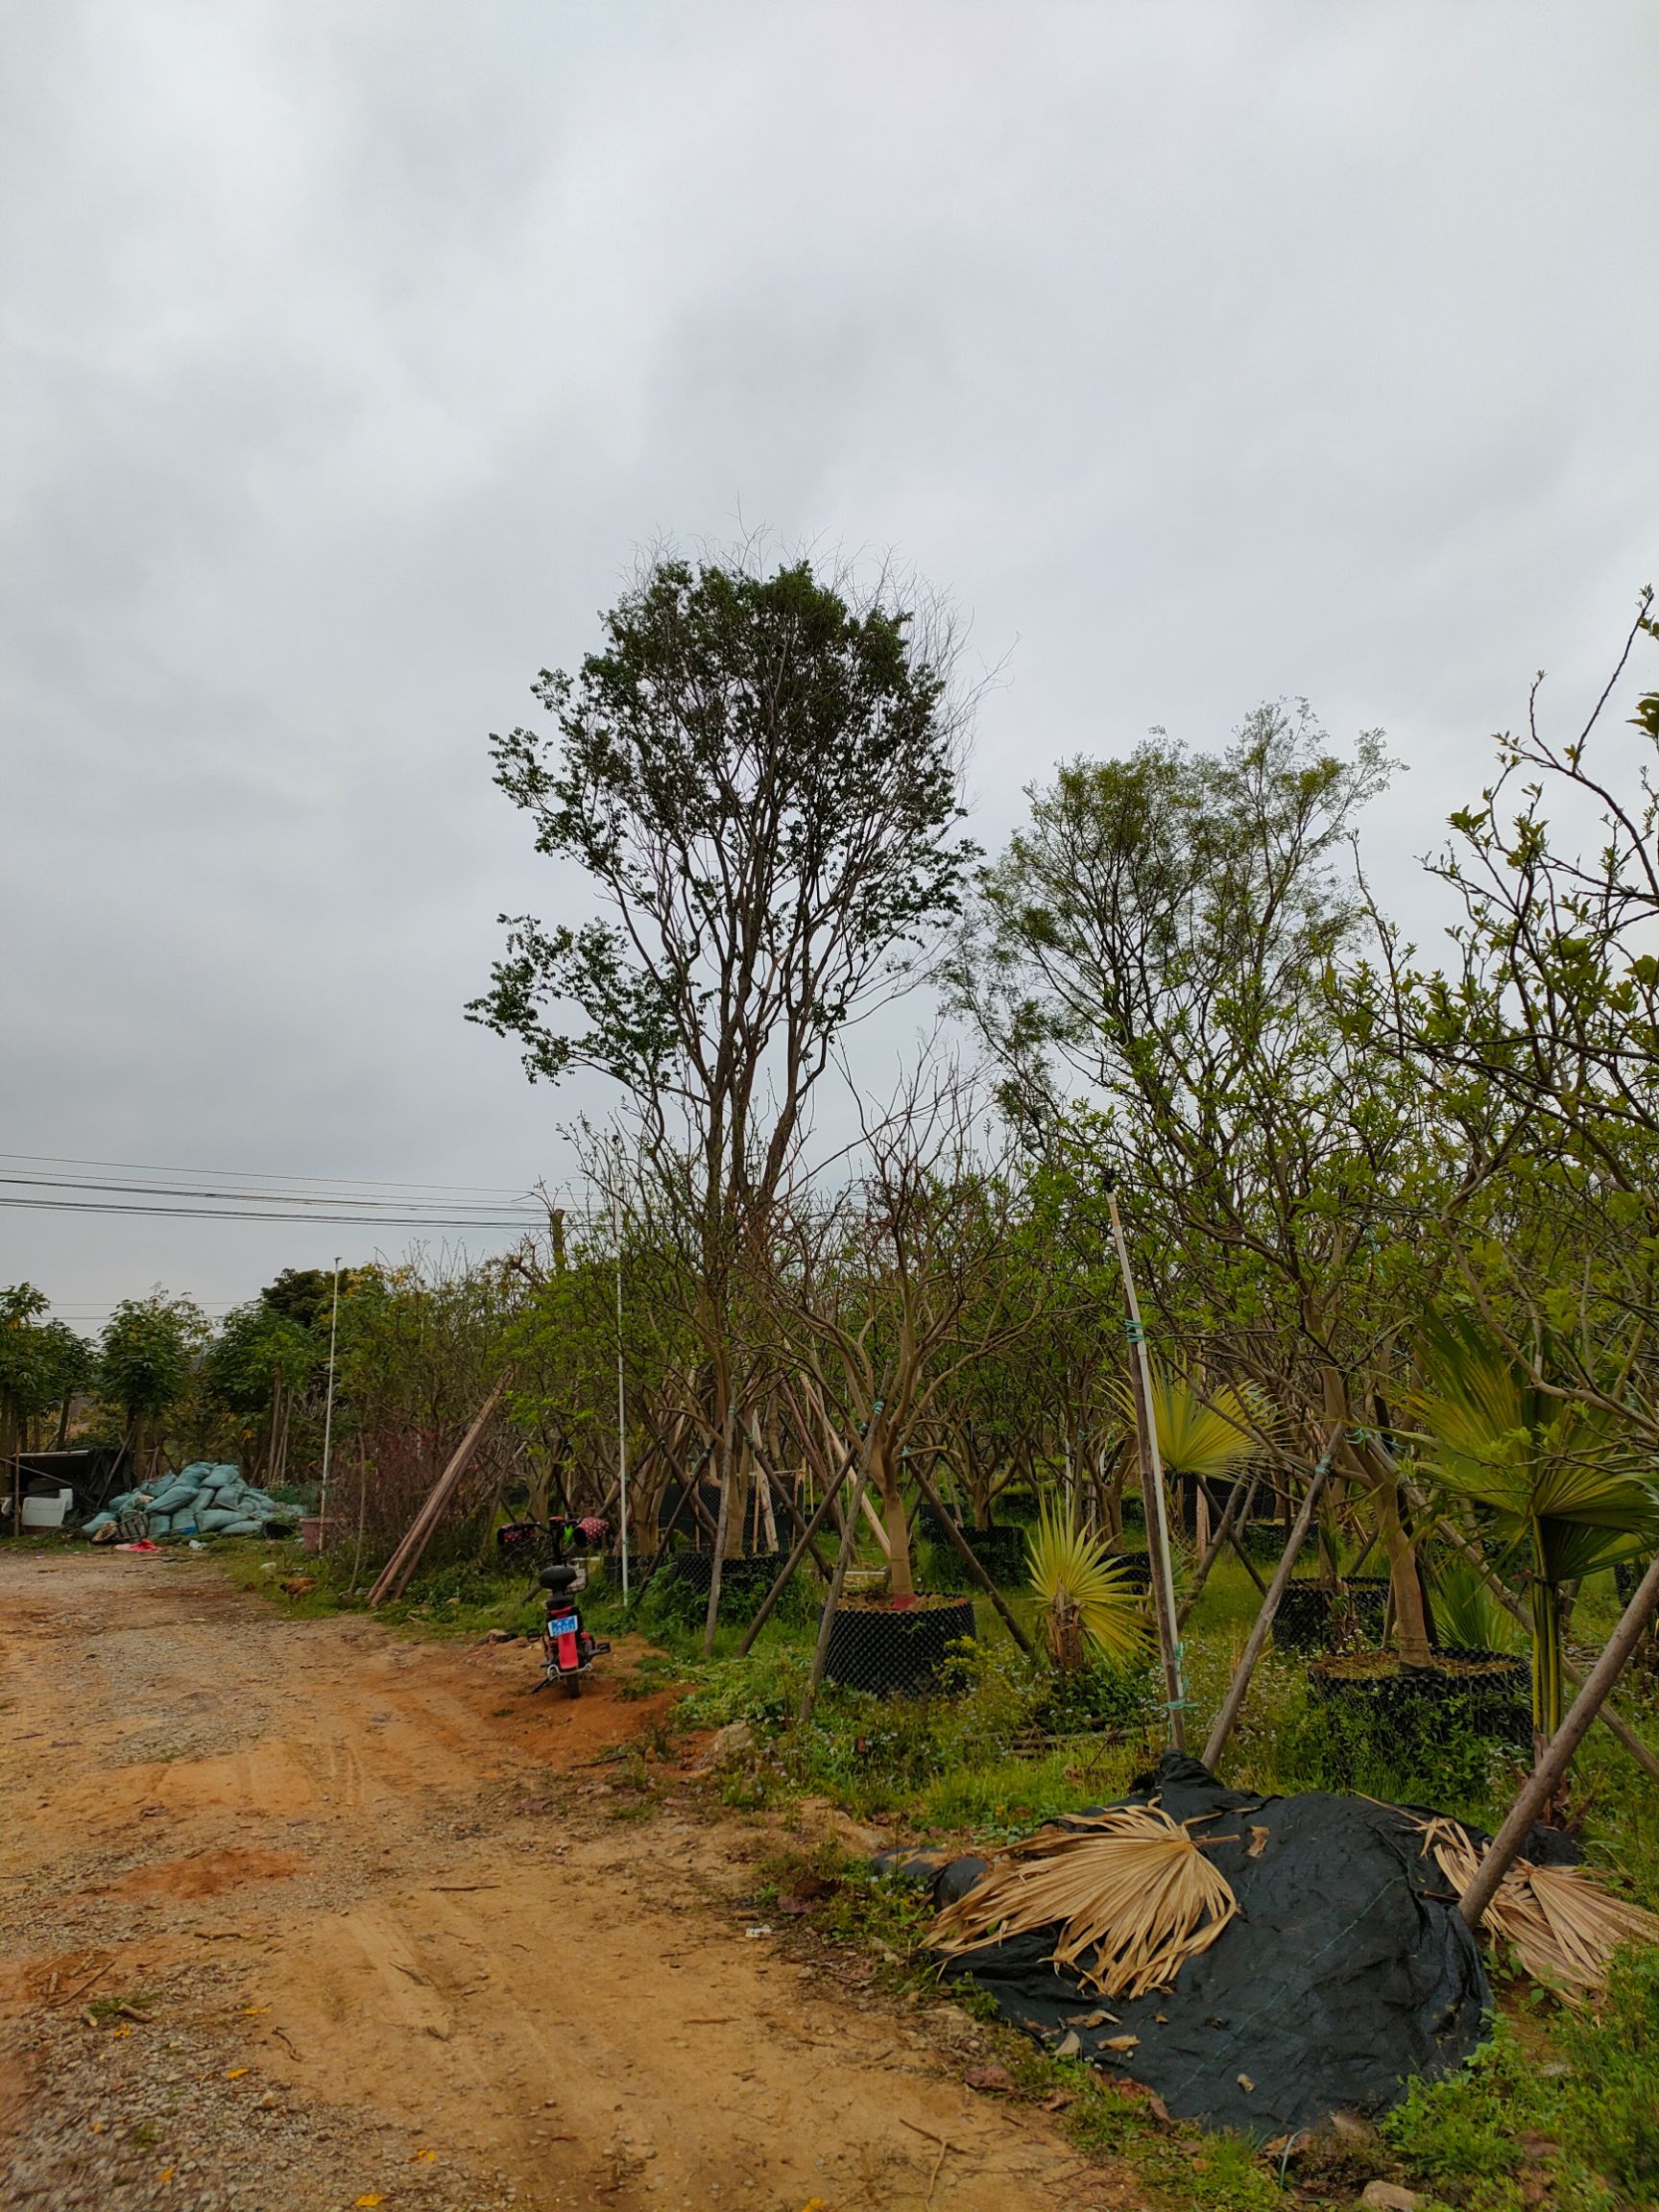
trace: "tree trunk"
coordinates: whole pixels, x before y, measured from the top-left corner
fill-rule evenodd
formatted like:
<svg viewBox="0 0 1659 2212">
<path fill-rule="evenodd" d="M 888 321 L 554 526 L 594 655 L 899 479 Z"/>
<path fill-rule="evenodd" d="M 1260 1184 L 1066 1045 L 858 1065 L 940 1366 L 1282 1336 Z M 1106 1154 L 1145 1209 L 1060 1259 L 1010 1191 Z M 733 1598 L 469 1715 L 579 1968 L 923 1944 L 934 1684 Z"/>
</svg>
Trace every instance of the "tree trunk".
<svg viewBox="0 0 1659 2212">
<path fill-rule="evenodd" d="M 882 1494 L 883 1520 L 889 1546 L 889 1593 L 894 1598 L 908 1600 L 915 1596 L 908 1520 L 896 1470 L 888 1456 L 889 1447 L 884 1443 L 878 1462 Z"/>
<path fill-rule="evenodd" d="M 1532 1688 L 1534 1756 L 1537 1761 L 1562 1725 L 1563 1698 L 1561 1608 L 1559 1587 L 1535 1576 L 1529 1582 L 1528 1595 L 1532 1625 Z"/>
</svg>

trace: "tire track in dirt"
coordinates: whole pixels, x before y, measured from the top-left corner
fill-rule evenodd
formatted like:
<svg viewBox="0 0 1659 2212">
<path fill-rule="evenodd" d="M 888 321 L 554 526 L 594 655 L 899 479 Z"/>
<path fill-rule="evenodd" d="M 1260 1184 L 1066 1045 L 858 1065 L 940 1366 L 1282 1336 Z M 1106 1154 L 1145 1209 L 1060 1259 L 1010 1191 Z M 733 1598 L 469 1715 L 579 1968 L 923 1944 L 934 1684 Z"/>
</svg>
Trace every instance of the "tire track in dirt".
<svg viewBox="0 0 1659 2212">
<path fill-rule="evenodd" d="M 15 2201 L 69 2212 L 156 2204 L 180 2212 L 325 2212 L 365 2196 L 399 2207 L 795 2212 L 872 2205 L 1002 2212 L 1120 2201 L 1032 2116 L 974 2099 L 915 2028 L 748 1940 L 738 1907 L 753 1883 L 757 1830 L 681 1807 L 634 1819 L 591 1764 L 661 1715 L 662 1697 L 622 1702 L 602 1679 L 579 1703 L 534 1698 L 528 1647 L 418 1645 L 358 1619 L 302 1622 L 230 1588 L 201 1561 L 77 1551 L 0 1557 L 0 1605 L 7 1609 L 0 1738 L 7 1800 L 20 1811 L 0 1843 L 0 2127 Z M 97 1972 L 94 1994 L 156 1993 L 90 2028 L 60 1994 Z"/>
</svg>

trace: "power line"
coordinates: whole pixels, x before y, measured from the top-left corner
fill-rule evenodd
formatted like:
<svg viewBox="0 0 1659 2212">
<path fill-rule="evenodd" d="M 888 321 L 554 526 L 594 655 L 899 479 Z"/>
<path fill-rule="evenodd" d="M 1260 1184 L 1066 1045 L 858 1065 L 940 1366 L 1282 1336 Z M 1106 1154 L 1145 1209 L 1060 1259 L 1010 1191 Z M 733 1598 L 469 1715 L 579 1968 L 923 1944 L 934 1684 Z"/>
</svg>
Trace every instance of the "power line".
<svg viewBox="0 0 1659 2212">
<path fill-rule="evenodd" d="M 399 1182 L 359 1177 L 349 1178 L 321 1175 L 298 1175 L 284 1172 L 196 1167 L 77 1158 L 73 1156 L 33 1155 L 0 1151 L 0 1161 L 108 1169 L 180 1177 L 227 1177 L 241 1182 L 304 1183 L 316 1186 L 338 1185 L 360 1190 L 380 1190 L 395 1191 L 426 1190 L 501 1197 L 508 1195 L 508 1187 L 406 1181 Z M 515 1199 L 522 1194 L 514 1190 Z"/>
<path fill-rule="evenodd" d="M 84 1200 L 19 1197 L 0 1193 L 0 1208 L 106 1214 L 176 1217 L 187 1219 L 327 1223 L 366 1228 L 467 1229 L 521 1234 L 543 1217 L 525 1212 L 505 1219 L 353 1213 L 292 1212 L 214 1206 L 190 1207 L 135 1204 L 107 1200 Z"/>
<path fill-rule="evenodd" d="M 0 1173 L 0 1186 L 155 1197 L 180 1197 L 204 1200 L 275 1205 L 280 1203 L 306 1208 L 348 1204 L 366 1214 L 401 1205 L 412 1214 L 417 1208 L 437 1212 L 449 1210 L 462 1200 L 401 1200 L 359 1197 L 349 1191 L 316 1195 L 294 1191 L 268 1193 L 253 1190 L 230 1190 L 178 1183 L 110 1183 L 87 1177 L 47 1177 Z M 515 1193 L 515 1204 L 522 1204 L 522 1193 Z M 540 1217 L 539 1211 L 533 1215 L 526 1209 L 526 1217 Z"/>
</svg>

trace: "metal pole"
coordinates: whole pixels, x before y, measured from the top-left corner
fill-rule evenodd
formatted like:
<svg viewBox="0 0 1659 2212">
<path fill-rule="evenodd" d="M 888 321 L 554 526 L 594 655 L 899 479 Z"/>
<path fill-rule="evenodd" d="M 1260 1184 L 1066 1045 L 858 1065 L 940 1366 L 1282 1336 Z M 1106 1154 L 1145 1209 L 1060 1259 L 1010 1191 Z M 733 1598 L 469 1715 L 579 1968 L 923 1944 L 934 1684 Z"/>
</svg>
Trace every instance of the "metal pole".
<svg viewBox="0 0 1659 2212">
<path fill-rule="evenodd" d="M 319 1504 L 319 1552 L 326 1547 L 327 1499 L 330 1471 L 332 1411 L 334 1404 L 340 1257 L 336 1256 L 334 1263 L 327 1387 L 326 1391 L 325 1434 L 323 1448 L 321 1491 Z"/>
<path fill-rule="evenodd" d="M 622 1597 L 626 1607 L 630 1589 L 630 1549 L 623 1323 L 623 1284 L 620 1186 L 621 1145 L 619 1138 L 614 1141 L 618 1179 L 613 1190 L 613 1235 L 615 1246 L 615 1265 L 617 1441 Z"/>
<path fill-rule="evenodd" d="M 1132 1371 L 1154 1599 L 1172 1745 L 1178 1751 L 1186 1751 L 1184 1711 L 1186 1701 L 1164 1481 L 1157 1438 L 1151 1370 L 1139 1304 L 1118 1206 L 1115 1182 L 1108 1179 L 1105 1192 L 1127 1307 L 1127 1331 L 1132 1350 Z"/>
</svg>

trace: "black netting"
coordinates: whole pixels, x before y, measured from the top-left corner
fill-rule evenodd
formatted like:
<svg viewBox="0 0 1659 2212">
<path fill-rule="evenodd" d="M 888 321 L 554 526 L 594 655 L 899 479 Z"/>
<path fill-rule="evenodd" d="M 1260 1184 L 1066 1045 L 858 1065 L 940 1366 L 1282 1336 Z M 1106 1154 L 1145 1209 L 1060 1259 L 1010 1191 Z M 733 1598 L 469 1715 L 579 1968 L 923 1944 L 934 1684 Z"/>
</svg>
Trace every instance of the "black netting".
<svg viewBox="0 0 1659 2212">
<path fill-rule="evenodd" d="M 1291 1581 L 1285 1590 L 1273 1623 L 1272 1635 L 1277 1647 L 1304 1651 L 1317 1649 L 1331 1643 L 1345 1621 L 1373 1638 L 1380 1638 L 1384 1623 L 1389 1586 L 1386 1576 L 1349 1577 L 1344 1594 L 1333 1592 L 1314 1580 Z"/>
<path fill-rule="evenodd" d="M 703 1551 L 679 1550 L 653 1559 L 631 1561 L 631 1580 L 644 1581 L 649 1575 L 663 1587 L 677 1585 L 707 1599 L 712 1576 L 712 1554 Z M 728 1557 L 722 1563 L 721 1585 L 723 1596 L 758 1600 L 770 1589 L 783 1564 L 785 1554 L 777 1551 Z"/>
<path fill-rule="evenodd" d="M 1289 1533 L 1287 1526 L 1280 1520 L 1265 1519 L 1249 1522 L 1240 1534 L 1240 1543 L 1251 1557 L 1260 1562 L 1276 1563 L 1283 1554 Z"/>
<path fill-rule="evenodd" d="M 1436 1654 L 1436 1663 L 1427 1667 L 1405 1665 L 1390 1654 L 1377 1655 L 1377 1671 L 1358 1673 L 1344 1671 L 1355 1663 L 1338 1658 L 1316 1661 L 1309 1668 L 1309 1684 L 1315 1695 L 1371 1716 L 1375 1720 L 1419 1741 L 1467 1731 L 1511 1744 L 1527 1745 L 1531 1732 L 1530 1670 L 1527 1660 L 1502 1653 L 1449 1649 Z"/>
<path fill-rule="evenodd" d="M 948 1516 L 924 1499 L 917 1509 L 917 1531 L 928 1541 L 943 1546 L 949 1546 Z"/>
<path fill-rule="evenodd" d="M 975 1634 L 974 1604 L 969 1599 L 944 1600 L 923 1598 L 910 1606 L 896 1609 L 885 1603 L 843 1602 L 832 1619 L 824 1673 L 826 1682 L 878 1695 L 922 1695 L 948 1690 L 951 1646 Z"/>
<path fill-rule="evenodd" d="M 1148 1591 L 1151 1586 L 1150 1553 L 1144 1549 L 1118 1551 L 1110 1554 L 1110 1564 L 1116 1569 L 1121 1570 L 1127 1588 L 1138 1591 Z"/>
<path fill-rule="evenodd" d="M 1018 1584 L 1025 1579 L 1028 1570 L 1026 1531 L 1019 1528 L 998 1527 L 986 1530 L 965 1529 L 963 1533 L 969 1548 L 991 1578 L 1000 1586 Z"/>
<path fill-rule="evenodd" d="M 946 1960 L 947 1975 L 971 1979 L 994 1998 L 1004 2017 L 1051 2049 L 1061 2044 L 1156 2091 L 1174 2114 L 1267 2140 L 1328 2126 L 1335 2113 L 1379 2114 L 1396 2104 L 1413 2077 L 1435 2077 L 1457 2065 L 1486 2036 L 1493 1999 L 1474 1939 L 1410 1816 L 1386 1805 L 1313 1792 L 1281 1798 L 1224 1789 L 1195 1761 L 1169 1753 L 1156 1774 L 1136 1782 L 1129 1802 L 1157 1801 L 1174 1820 L 1195 1822 L 1208 1858 L 1232 1887 L 1239 1910 L 1211 1948 L 1183 1964 L 1171 1988 L 1104 2001 L 1049 1960 L 1055 1931 L 1040 1929 Z M 926 1884 L 940 1904 L 970 1889 L 987 1863 L 975 1856 L 941 1865 L 936 1855 L 900 1872 Z"/>
</svg>

